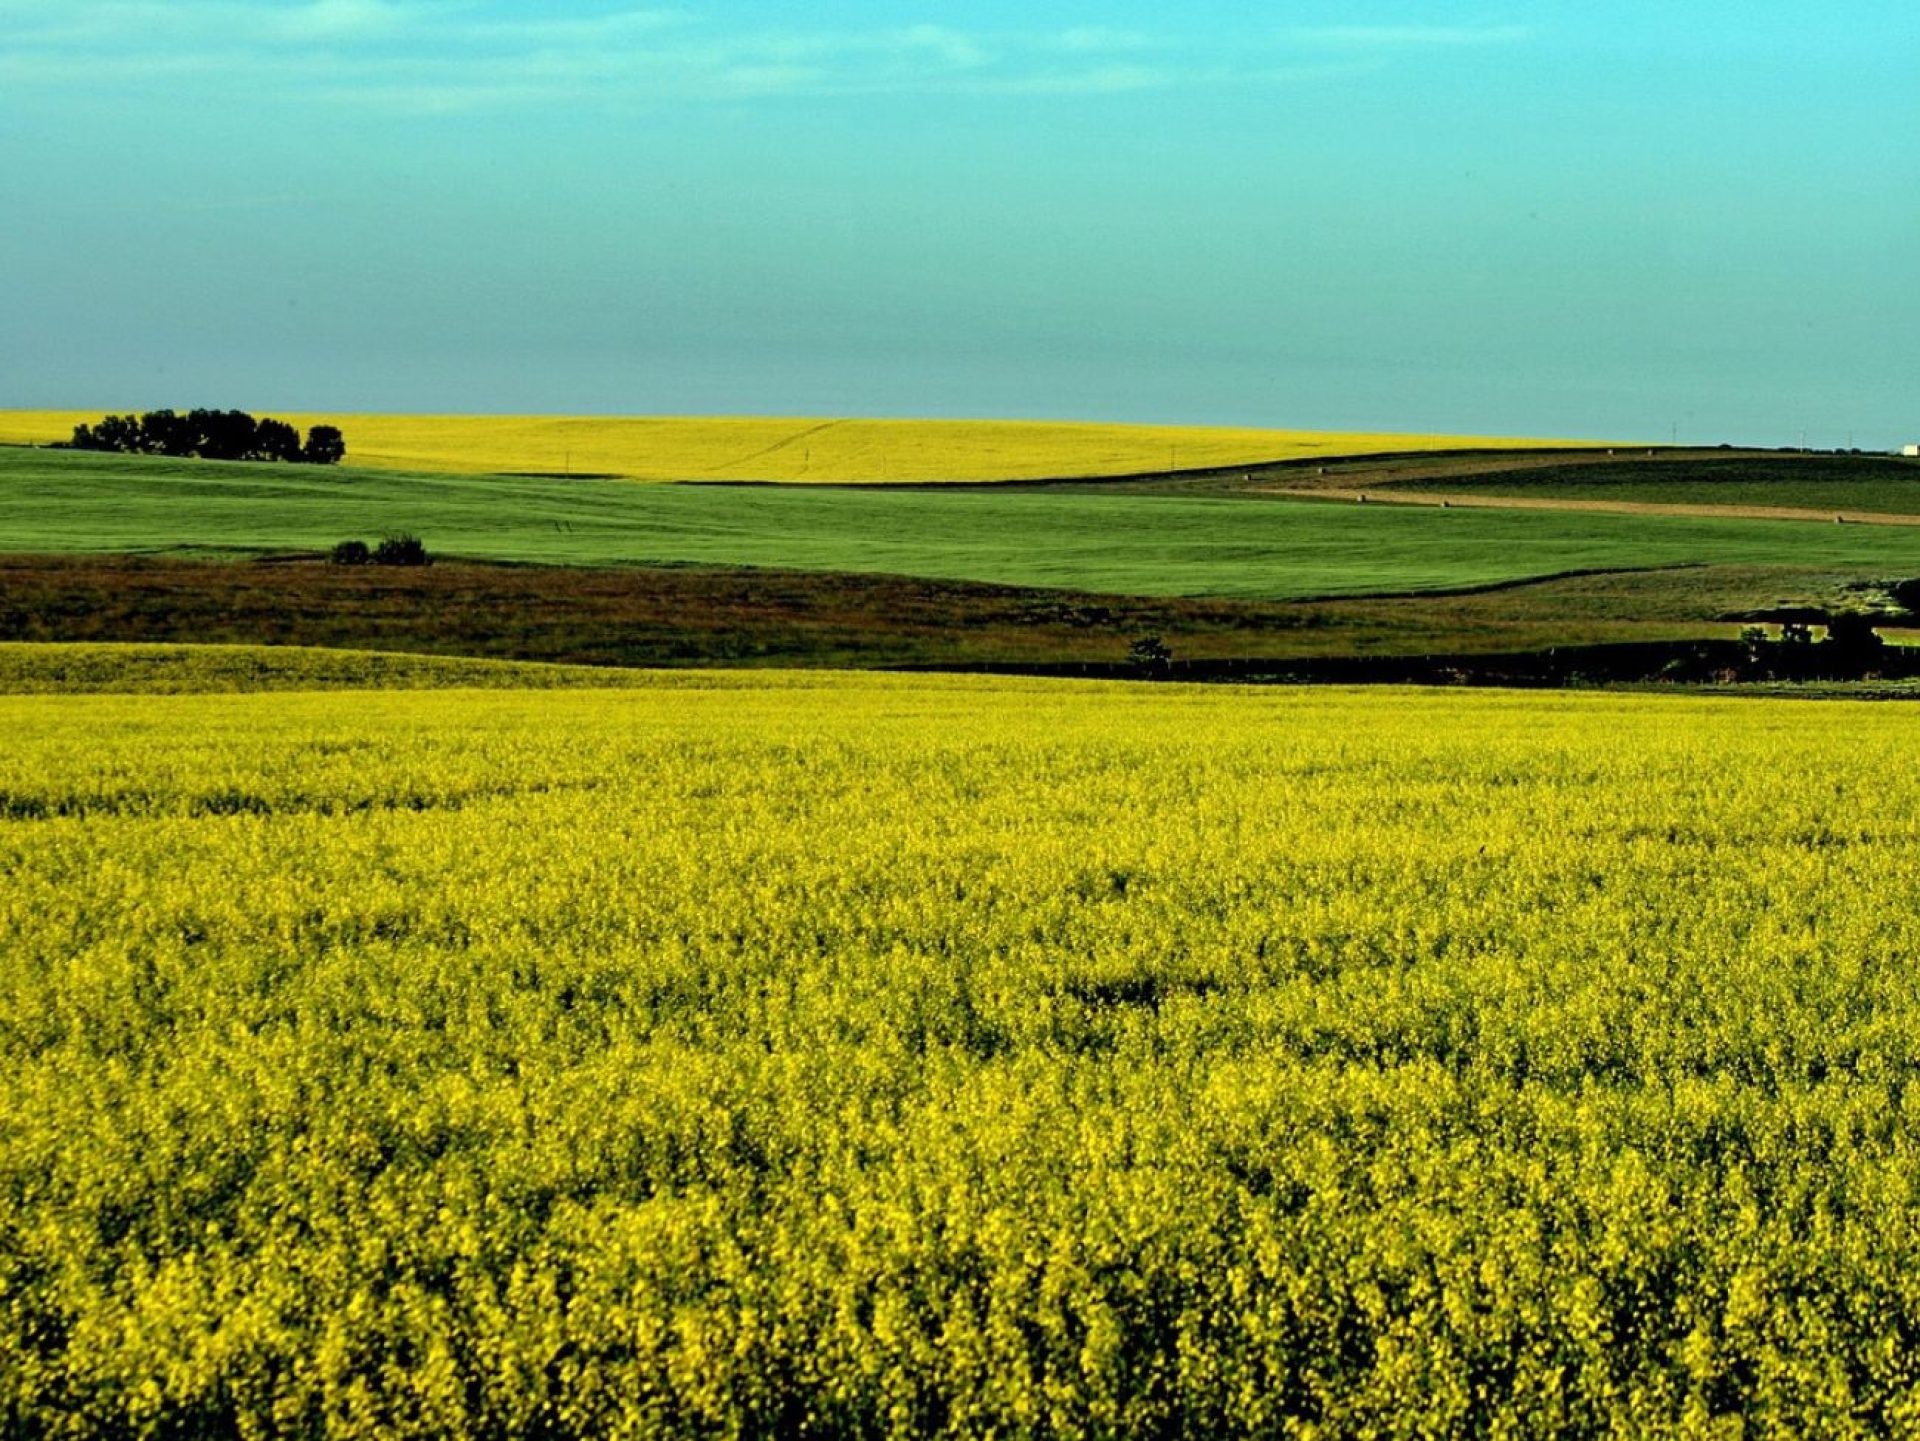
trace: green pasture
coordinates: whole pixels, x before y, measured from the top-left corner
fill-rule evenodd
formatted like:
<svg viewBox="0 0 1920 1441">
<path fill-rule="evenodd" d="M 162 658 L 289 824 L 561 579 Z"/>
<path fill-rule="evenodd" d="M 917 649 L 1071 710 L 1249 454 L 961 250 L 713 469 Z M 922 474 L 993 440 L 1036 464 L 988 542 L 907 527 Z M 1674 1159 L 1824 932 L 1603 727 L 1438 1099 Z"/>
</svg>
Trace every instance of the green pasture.
<svg viewBox="0 0 1920 1441">
<path fill-rule="evenodd" d="M 601 688 L 658 682 L 646 673 L 612 667 L 561 665 L 473 658 L 310 647 L 218 644 L 16 643 L 0 643 L 0 695 L 151 694 L 233 693 L 275 691 Z"/>
<path fill-rule="evenodd" d="M 1568 572 L 1716 564 L 1812 567 L 1875 576 L 1920 573 L 1920 529 L 1778 521 L 1425 509 L 1234 497 L 1124 494 L 1102 489 L 920 491 L 687 486 L 287 467 L 0 449 L 0 552 L 248 554 L 325 549 L 343 538 L 414 532 L 438 555 L 550 564 L 708 564 L 896 574 L 1121 593 L 1286 598 L 1463 589 Z"/>
<path fill-rule="evenodd" d="M 1506 497 L 1685 505 L 1800 508 L 1821 511 L 1920 516 L 1920 465 L 1892 458 L 1798 457 L 1769 461 L 1700 462 L 1678 467 L 1640 464 L 1572 466 L 1418 483 L 1419 490 Z"/>
</svg>

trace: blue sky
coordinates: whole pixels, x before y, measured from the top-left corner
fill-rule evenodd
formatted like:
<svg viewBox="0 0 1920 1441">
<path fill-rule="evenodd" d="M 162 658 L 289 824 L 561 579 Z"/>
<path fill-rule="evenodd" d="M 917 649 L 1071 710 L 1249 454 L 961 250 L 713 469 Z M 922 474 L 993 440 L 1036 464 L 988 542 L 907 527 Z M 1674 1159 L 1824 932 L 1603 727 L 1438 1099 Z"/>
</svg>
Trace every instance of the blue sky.
<svg viewBox="0 0 1920 1441">
<path fill-rule="evenodd" d="M 898 0 L 634 5 L 482 0 L 0 0 L 0 406 L 244 405 L 287 409 L 1040 416 L 1664 439 L 1883 445 L 1920 436 L 1920 9 L 1907 0 L 1433 4 L 902 3 Z"/>
</svg>

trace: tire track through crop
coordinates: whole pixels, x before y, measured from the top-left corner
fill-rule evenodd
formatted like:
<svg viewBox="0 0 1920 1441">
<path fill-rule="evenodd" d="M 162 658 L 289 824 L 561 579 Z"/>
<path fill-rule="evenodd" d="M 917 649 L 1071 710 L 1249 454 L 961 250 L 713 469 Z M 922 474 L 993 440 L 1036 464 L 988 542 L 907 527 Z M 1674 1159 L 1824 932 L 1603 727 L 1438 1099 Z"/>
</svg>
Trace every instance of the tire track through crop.
<svg viewBox="0 0 1920 1441">
<path fill-rule="evenodd" d="M 704 474 L 714 474 L 750 464 L 845 423 L 843 419 L 834 419 L 805 428 L 768 446 L 743 456 L 708 467 Z"/>
</svg>

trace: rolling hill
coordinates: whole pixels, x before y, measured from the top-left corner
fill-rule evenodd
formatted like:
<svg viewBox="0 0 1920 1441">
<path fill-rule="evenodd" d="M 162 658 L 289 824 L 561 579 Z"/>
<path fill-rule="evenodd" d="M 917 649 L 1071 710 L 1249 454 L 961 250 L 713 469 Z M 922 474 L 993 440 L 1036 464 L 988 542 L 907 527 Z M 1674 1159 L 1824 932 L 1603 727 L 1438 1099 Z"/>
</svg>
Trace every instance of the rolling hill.
<svg viewBox="0 0 1920 1441">
<path fill-rule="evenodd" d="M 1289 459 L 1489 447 L 1558 447 L 1569 442 L 1245 428 L 1177 427 L 1034 421 L 953 421 L 700 417 L 425 416 L 362 414 L 300 414 L 284 416 L 303 429 L 316 422 L 336 424 L 346 435 L 349 461 L 367 467 L 431 472 L 599 475 L 642 480 L 843 483 L 978 481 L 1108 476 L 1239 465 Z M 43 444 L 68 438 L 76 424 L 99 420 L 99 411 L 0 411 L 0 443 Z"/>
<path fill-rule="evenodd" d="M 1143 494 L 1097 485 L 1036 490 L 639 486 L 619 483 L 168 460 L 29 450 L 0 450 L 0 552 L 252 555 L 323 550 L 343 538 L 415 532 L 442 556 L 549 564 L 691 564 L 903 575 L 1140 595 L 1233 596 L 1268 599 L 1458 590 L 1575 572 L 1709 565 L 1822 567 L 1864 576 L 1920 572 L 1920 529 L 1743 519 L 1371 506 L 1233 494 Z"/>
</svg>

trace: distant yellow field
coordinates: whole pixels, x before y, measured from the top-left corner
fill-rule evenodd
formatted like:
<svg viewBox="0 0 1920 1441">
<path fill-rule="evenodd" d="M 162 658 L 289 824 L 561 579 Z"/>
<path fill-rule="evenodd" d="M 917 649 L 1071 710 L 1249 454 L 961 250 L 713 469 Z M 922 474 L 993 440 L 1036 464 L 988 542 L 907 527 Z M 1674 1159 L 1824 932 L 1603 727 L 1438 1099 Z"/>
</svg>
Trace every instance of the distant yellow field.
<svg viewBox="0 0 1920 1441">
<path fill-rule="evenodd" d="M 860 483 L 968 481 L 1087 477 L 1248 464 L 1283 459 L 1488 446 L 1547 447 L 1569 442 L 1472 437 L 1020 421 L 839 420 L 770 418 L 333 415 L 285 414 L 302 428 L 317 421 L 339 425 L 347 438 L 349 465 L 465 473 L 496 472 L 606 474 L 644 480 Z M 0 444 L 64 440 L 75 424 L 97 420 L 102 412 L 0 411 Z"/>
</svg>

